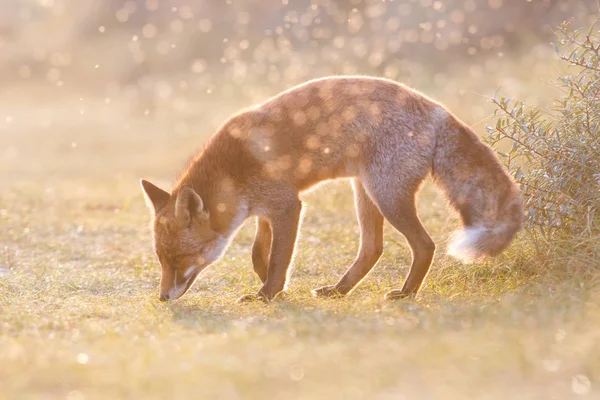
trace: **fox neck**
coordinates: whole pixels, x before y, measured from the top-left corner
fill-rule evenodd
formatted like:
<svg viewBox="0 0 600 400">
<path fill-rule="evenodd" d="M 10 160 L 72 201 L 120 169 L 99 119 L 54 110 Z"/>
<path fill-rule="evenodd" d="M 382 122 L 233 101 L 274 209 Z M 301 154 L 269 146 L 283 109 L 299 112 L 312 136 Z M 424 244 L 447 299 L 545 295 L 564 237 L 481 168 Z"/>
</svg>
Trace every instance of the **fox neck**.
<svg viewBox="0 0 600 400">
<path fill-rule="evenodd" d="M 243 177 L 234 168 L 240 161 L 235 159 L 236 145 L 231 146 L 230 141 L 217 134 L 209 143 L 185 172 L 173 189 L 174 194 L 181 186 L 190 185 L 202 199 L 204 206 L 208 211 L 210 216 L 211 228 L 225 237 L 231 237 L 248 216 L 248 202 L 245 195 L 244 186 L 239 182 L 243 182 Z"/>
</svg>

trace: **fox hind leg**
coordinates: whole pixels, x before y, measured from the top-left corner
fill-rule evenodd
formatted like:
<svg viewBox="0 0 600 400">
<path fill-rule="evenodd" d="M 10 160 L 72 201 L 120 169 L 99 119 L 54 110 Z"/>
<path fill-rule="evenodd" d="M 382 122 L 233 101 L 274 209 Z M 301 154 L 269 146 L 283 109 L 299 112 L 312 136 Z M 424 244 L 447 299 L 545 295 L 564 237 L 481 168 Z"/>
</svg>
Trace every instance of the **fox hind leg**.
<svg viewBox="0 0 600 400">
<path fill-rule="evenodd" d="M 378 261 L 383 251 L 383 225 L 384 221 L 383 216 L 367 194 L 362 184 L 359 179 L 354 179 L 353 184 L 357 216 L 361 232 L 359 251 L 353 264 L 336 285 L 326 286 L 312 290 L 313 295 L 320 297 L 332 297 L 345 295 L 353 289 L 369 272 Z"/>
<path fill-rule="evenodd" d="M 416 294 L 420 288 L 428 272 L 432 262 L 435 250 L 435 244 L 424 228 L 416 213 L 413 213 L 401 215 L 395 214 L 386 219 L 400 232 L 405 236 L 411 248 L 413 259 L 410 271 L 401 290 L 392 290 L 386 294 L 386 299 L 405 298 Z"/>
<path fill-rule="evenodd" d="M 404 235 L 408 242 L 412 252 L 413 259 L 410 271 L 401 290 L 393 290 L 386 294 L 386 299 L 405 298 L 416 294 L 421 286 L 429 270 L 435 251 L 435 244 L 423 226 L 417 214 L 415 199 L 416 192 L 422 179 L 414 179 L 413 183 L 395 186 L 381 180 L 374 180 L 369 183 L 368 190 L 383 215 L 394 228 Z"/>
</svg>

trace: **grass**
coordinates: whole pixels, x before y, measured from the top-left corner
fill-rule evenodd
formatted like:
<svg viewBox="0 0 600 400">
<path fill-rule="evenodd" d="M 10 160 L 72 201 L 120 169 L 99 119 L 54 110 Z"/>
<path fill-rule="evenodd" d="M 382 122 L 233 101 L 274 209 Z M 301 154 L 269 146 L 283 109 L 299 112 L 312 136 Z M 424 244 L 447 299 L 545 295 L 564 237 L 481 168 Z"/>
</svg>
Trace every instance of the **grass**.
<svg viewBox="0 0 600 400">
<path fill-rule="evenodd" d="M 410 252 L 403 238 L 387 225 L 384 256 L 374 270 L 351 295 L 343 299 L 314 299 L 309 289 L 336 282 L 351 262 L 359 244 L 350 185 L 334 183 L 304 197 L 307 207 L 288 292 L 270 304 L 235 304 L 236 297 L 259 289 L 259 281 L 252 271 L 250 256 L 254 227 L 253 220 L 244 225 L 223 259 L 211 267 L 181 300 L 167 305 L 158 301 L 159 266 L 152 254 L 148 214 L 137 182 L 142 175 L 166 187 L 183 162 L 206 137 L 189 130 L 173 130 L 168 119 L 132 118 L 117 98 L 109 107 L 100 99 L 86 99 L 85 105 L 65 97 L 54 108 L 44 109 L 32 99 L 13 97 L 0 108 L 11 120 L 0 120 L 0 182 L 3 188 L 0 194 L 0 399 L 211 398 L 258 398 L 297 399 L 342 397 L 388 399 L 429 398 L 533 399 L 600 398 L 600 298 L 597 260 L 566 260 L 551 267 L 540 260 L 523 234 L 505 254 L 482 265 L 463 265 L 444 255 L 445 241 L 458 222 L 430 183 L 421 192 L 420 215 L 438 245 L 434 266 L 418 298 L 391 303 L 383 301 L 383 293 L 400 286 L 410 264 Z M 237 107 L 231 104 L 214 112 L 224 116 Z M 481 102 L 472 92 L 470 101 Z"/>
</svg>

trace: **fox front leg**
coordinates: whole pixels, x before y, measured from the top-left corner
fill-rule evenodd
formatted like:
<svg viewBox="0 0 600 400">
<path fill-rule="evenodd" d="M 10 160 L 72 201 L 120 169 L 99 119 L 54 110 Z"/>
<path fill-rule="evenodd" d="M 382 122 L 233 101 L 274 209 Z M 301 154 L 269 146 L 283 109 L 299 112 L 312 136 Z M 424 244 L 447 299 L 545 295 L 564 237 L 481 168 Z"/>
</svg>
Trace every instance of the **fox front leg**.
<svg viewBox="0 0 600 400">
<path fill-rule="evenodd" d="M 267 279 L 267 274 L 269 259 L 269 254 L 271 246 L 272 238 L 271 226 L 268 220 L 259 217 L 257 220 L 257 227 L 255 239 L 252 250 L 252 261 L 254 270 L 264 284 Z"/>
<path fill-rule="evenodd" d="M 246 295 L 241 297 L 237 302 L 244 302 L 256 300 L 270 301 L 284 289 L 286 281 L 288 269 L 292 259 L 298 231 L 302 206 L 300 200 L 296 198 L 290 202 L 284 210 L 270 217 L 272 234 L 272 240 L 267 271 L 267 278 L 262 287 L 256 295 Z"/>
</svg>

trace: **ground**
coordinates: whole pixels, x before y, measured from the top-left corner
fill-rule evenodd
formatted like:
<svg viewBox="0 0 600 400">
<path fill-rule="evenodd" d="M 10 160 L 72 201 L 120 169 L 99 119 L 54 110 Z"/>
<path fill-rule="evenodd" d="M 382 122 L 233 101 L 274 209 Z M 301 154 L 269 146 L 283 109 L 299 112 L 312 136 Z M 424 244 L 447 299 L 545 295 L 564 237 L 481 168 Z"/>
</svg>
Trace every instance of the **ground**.
<svg viewBox="0 0 600 400">
<path fill-rule="evenodd" d="M 546 269 L 536 263 L 535 249 L 528 247 L 524 231 L 510 249 L 498 258 L 478 265 L 463 265 L 444 254 L 447 238 L 458 222 L 430 182 L 420 193 L 419 214 L 438 246 L 430 275 L 417 299 L 384 302 L 383 293 L 400 286 L 409 269 L 410 253 L 404 239 L 387 224 L 384 255 L 376 267 L 355 291 L 344 299 L 315 299 L 310 289 L 335 282 L 351 263 L 359 242 L 350 186 L 347 182 L 332 184 L 304 196 L 306 209 L 288 292 L 270 304 L 235 304 L 235 299 L 261 287 L 249 260 L 255 221 L 247 221 L 222 259 L 210 267 L 183 298 L 173 303 L 158 302 L 159 266 L 151 250 L 150 219 L 138 182 L 143 177 L 169 187 L 185 162 L 210 134 L 209 129 L 171 129 L 164 118 L 132 116 L 124 105 L 99 99 L 63 101 L 58 109 L 52 107 L 52 93 L 40 93 L 39 106 L 33 110 L 30 99 L 4 100 L 0 122 L 0 301 L 0 399 L 241 398 L 311 399 L 316 398 L 432 399 L 436 398 L 535 399 L 600 398 L 600 299 L 597 274 L 590 272 L 591 266 L 577 262 Z"/>
</svg>

